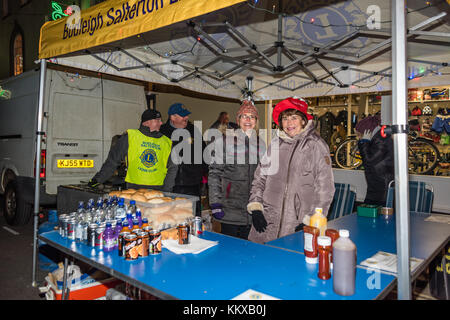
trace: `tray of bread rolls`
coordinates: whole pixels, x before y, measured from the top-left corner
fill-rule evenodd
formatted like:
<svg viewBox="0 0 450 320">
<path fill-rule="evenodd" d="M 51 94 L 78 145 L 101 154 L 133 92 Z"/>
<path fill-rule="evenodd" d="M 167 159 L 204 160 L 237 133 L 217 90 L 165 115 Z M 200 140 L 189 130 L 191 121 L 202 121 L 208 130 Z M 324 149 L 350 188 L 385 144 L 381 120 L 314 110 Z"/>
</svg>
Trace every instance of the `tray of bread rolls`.
<svg viewBox="0 0 450 320">
<path fill-rule="evenodd" d="M 196 206 L 196 201 L 199 201 L 199 197 L 189 195 L 165 192 L 148 189 L 127 189 L 120 191 L 113 191 L 108 194 L 111 196 L 116 196 L 120 198 L 124 198 L 125 203 L 128 205 L 131 199 L 136 202 L 136 206 L 141 210 L 142 216 L 148 219 L 149 223 L 152 228 L 162 230 L 174 227 L 183 222 L 188 222 L 193 218 Z"/>
</svg>

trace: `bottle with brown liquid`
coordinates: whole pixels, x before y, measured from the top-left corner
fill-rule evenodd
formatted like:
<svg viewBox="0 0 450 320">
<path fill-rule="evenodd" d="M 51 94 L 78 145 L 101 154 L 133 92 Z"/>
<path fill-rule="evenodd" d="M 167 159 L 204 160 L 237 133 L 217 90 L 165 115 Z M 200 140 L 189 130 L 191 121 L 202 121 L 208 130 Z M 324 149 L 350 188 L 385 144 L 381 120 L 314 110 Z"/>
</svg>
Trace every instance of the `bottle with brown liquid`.
<svg viewBox="0 0 450 320">
<path fill-rule="evenodd" d="M 356 246 L 349 238 L 349 231 L 342 228 L 339 232 L 339 238 L 334 242 L 333 247 L 333 289 L 335 293 L 344 296 L 349 296 L 355 293 L 356 262 Z"/>
</svg>

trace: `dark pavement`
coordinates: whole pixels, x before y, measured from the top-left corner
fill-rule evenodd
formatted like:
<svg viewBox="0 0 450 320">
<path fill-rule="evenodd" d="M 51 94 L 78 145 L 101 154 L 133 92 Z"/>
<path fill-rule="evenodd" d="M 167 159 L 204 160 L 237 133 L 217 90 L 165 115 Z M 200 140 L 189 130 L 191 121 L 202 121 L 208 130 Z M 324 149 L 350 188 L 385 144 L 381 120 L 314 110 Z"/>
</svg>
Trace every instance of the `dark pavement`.
<svg viewBox="0 0 450 320">
<path fill-rule="evenodd" d="M 4 219 L 2 208 L 0 208 L 0 295 L 0 300 L 44 300 L 45 296 L 40 296 L 39 289 L 32 286 L 32 271 L 33 249 L 33 219 L 31 219 L 27 225 L 21 226 L 9 226 Z M 43 285 L 44 279 L 48 272 L 37 269 L 36 280 L 38 286 Z M 3 198 L 0 198 L 0 203 L 3 203 Z"/>
</svg>

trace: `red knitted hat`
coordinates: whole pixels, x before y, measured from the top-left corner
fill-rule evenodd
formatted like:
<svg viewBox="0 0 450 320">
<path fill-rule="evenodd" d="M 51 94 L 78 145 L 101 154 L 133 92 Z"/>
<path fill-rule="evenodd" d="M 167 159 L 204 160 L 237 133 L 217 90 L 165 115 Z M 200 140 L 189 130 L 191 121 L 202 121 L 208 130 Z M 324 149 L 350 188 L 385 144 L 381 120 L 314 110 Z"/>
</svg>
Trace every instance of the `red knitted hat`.
<svg viewBox="0 0 450 320">
<path fill-rule="evenodd" d="M 273 110 L 273 114 L 272 115 L 274 122 L 278 125 L 280 124 L 279 123 L 278 119 L 281 112 L 286 110 L 289 109 L 295 109 L 303 113 L 307 118 L 309 120 L 313 119 L 313 116 L 307 113 L 308 105 L 303 99 L 295 98 L 291 97 L 284 100 L 283 100 L 277 104 Z"/>
<path fill-rule="evenodd" d="M 237 117 L 237 121 L 239 124 L 239 118 L 242 114 L 247 113 L 249 113 L 253 115 L 257 118 L 258 118 L 258 112 L 252 101 L 248 100 L 244 100 L 241 105 L 239 111 L 238 109 Z"/>
</svg>

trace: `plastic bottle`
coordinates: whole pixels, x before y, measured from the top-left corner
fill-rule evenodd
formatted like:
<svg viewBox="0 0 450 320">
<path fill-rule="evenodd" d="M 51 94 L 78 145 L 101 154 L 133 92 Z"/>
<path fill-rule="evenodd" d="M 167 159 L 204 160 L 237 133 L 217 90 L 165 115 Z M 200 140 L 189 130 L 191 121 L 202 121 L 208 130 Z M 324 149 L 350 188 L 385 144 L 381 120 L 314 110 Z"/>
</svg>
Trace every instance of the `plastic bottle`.
<svg viewBox="0 0 450 320">
<path fill-rule="evenodd" d="M 317 238 L 319 235 L 319 229 L 316 228 L 311 226 L 304 226 L 304 249 L 305 259 L 307 263 L 314 264 L 318 262 L 318 257 Z"/>
<path fill-rule="evenodd" d="M 339 232 L 339 238 L 333 243 L 333 289 L 335 293 L 344 296 L 349 296 L 355 293 L 356 260 L 356 246 L 349 238 L 349 231 L 342 228 Z"/>
<path fill-rule="evenodd" d="M 111 223 L 107 222 L 109 223 L 106 223 L 106 226 L 103 237 L 103 251 L 108 252 L 112 251 L 114 249 L 114 245 L 115 241 L 114 242 L 115 237 L 113 228 L 112 227 Z"/>
<path fill-rule="evenodd" d="M 79 201 L 77 211 L 77 213 L 81 215 L 85 213 L 84 203 L 83 201 Z"/>
<path fill-rule="evenodd" d="M 312 226 L 318 228 L 320 232 L 320 236 L 324 236 L 325 235 L 325 231 L 327 228 L 327 218 L 323 215 L 322 210 L 323 212 L 322 208 L 315 208 L 315 212 L 312 216 L 310 220 L 310 226 Z"/>
<path fill-rule="evenodd" d="M 327 280 L 331 277 L 330 266 L 331 243 L 331 238 L 327 236 L 319 236 L 317 241 L 318 243 L 319 266 L 319 268 L 318 277 L 323 280 Z"/>
<path fill-rule="evenodd" d="M 132 231 L 138 229 L 139 229 L 139 223 L 137 219 L 133 219 L 133 222 L 132 220 L 133 224 Z"/>
<path fill-rule="evenodd" d="M 141 210 L 138 208 L 137 207 L 135 214 L 137 221 L 138 219 L 139 224 L 139 228 L 142 228 L 142 217 Z"/>
<path fill-rule="evenodd" d="M 122 221 L 121 220 L 117 220 L 116 225 L 114 229 L 114 237 L 115 241 L 114 245 L 114 249 L 117 249 L 118 247 L 118 238 L 121 231 L 123 227 Z"/>
<path fill-rule="evenodd" d="M 325 231 L 325 235 L 331 238 L 331 246 L 333 245 L 335 241 L 339 238 L 339 233 L 337 230 L 333 229 L 328 229 Z M 332 253 L 332 249 L 331 247 L 330 258 L 330 268 L 333 269 L 333 260 Z"/>
<path fill-rule="evenodd" d="M 133 224 L 133 218 L 132 211 L 129 209 L 128 208 L 126 215 L 126 219 L 129 223 L 130 226 L 134 225 Z"/>
<path fill-rule="evenodd" d="M 132 215 L 136 215 L 135 214 L 137 208 L 136 205 L 136 201 L 134 200 L 130 200 L 130 201 L 129 205 L 128 210 L 131 210 Z"/>
<path fill-rule="evenodd" d="M 124 206 L 124 198 L 120 198 L 118 204 L 117 209 L 116 207 L 115 218 L 117 219 L 121 219 L 123 223 L 124 218 L 125 220 L 126 218 L 126 210 Z"/>
<path fill-rule="evenodd" d="M 148 221 L 148 219 L 144 217 L 143 219 L 142 217 L 142 223 L 141 228 L 145 228 L 145 227 L 149 226 Z"/>
<path fill-rule="evenodd" d="M 122 228 L 120 232 L 120 233 L 125 232 L 130 232 L 131 234 L 131 229 L 129 228 L 129 224 L 127 220 L 124 220 L 122 223 Z"/>
</svg>

